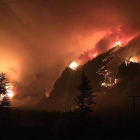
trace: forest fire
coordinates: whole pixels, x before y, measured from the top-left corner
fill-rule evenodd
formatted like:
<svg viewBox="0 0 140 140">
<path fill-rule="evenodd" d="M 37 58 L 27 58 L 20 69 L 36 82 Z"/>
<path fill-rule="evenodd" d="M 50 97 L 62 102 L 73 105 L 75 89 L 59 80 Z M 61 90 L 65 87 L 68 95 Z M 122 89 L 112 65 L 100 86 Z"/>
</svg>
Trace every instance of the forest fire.
<svg viewBox="0 0 140 140">
<path fill-rule="evenodd" d="M 8 88 L 7 93 L 6 95 L 10 97 L 8 98 L 13 98 L 14 95 L 12 90 L 10 88 L 9 90 Z"/>
<path fill-rule="evenodd" d="M 121 46 L 121 41 L 119 41 L 115 43 L 113 47 L 119 46 L 120 48 Z"/>
<path fill-rule="evenodd" d="M 71 69 L 76 70 L 76 69 L 78 65 L 77 63 L 73 61 L 69 66 Z"/>
<path fill-rule="evenodd" d="M 137 63 L 137 61 L 135 57 L 131 57 L 133 58 L 130 58 L 130 62 Z"/>
<path fill-rule="evenodd" d="M 136 57 L 132 57 L 129 59 L 125 60 L 125 65 L 127 66 L 131 63 L 129 62 L 138 63 L 138 62 Z"/>
<path fill-rule="evenodd" d="M 115 44 L 118 46 L 116 46 L 110 51 L 108 56 L 102 59 L 102 64 L 100 68 L 97 72 L 99 75 L 103 75 L 104 76 L 104 80 L 101 84 L 102 87 L 110 87 L 118 83 L 118 79 L 115 79 L 116 76 L 114 74 L 108 67 L 107 64 L 112 61 L 113 57 L 119 54 L 121 49 L 122 48 L 119 48 L 117 47 L 121 45 L 120 40 L 119 42 Z"/>
<path fill-rule="evenodd" d="M 118 79 L 113 80 L 115 81 L 108 83 L 109 82 L 104 82 L 100 85 L 103 87 L 110 87 L 118 83 Z"/>
</svg>

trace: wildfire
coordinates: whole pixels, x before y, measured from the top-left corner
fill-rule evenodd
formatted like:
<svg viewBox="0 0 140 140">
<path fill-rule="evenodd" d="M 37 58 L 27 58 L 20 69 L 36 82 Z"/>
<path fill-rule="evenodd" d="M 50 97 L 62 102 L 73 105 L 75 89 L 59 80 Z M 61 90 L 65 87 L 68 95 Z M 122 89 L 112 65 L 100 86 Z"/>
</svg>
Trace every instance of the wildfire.
<svg viewBox="0 0 140 140">
<path fill-rule="evenodd" d="M 97 55 L 97 54 L 96 52 L 93 56 L 94 59 Z"/>
<path fill-rule="evenodd" d="M 46 97 L 49 98 L 49 93 L 45 93 Z"/>
<path fill-rule="evenodd" d="M 14 94 L 13 95 L 13 91 L 9 90 L 7 90 L 7 96 L 9 96 L 9 98 L 13 98 Z"/>
<path fill-rule="evenodd" d="M 1 94 L 0 96 L 0 100 L 1 100 L 6 96 L 7 98 L 7 95 L 10 99 L 13 98 L 14 95 L 12 90 L 10 89 L 8 89 L 6 94 Z"/>
<path fill-rule="evenodd" d="M 130 57 L 130 62 L 132 62 L 137 63 L 136 58 L 132 57 L 131 59 Z"/>
<path fill-rule="evenodd" d="M 71 69 L 76 70 L 76 69 L 78 65 L 77 63 L 73 61 L 69 66 Z"/>
<path fill-rule="evenodd" d="M 118 83 L 118 79 L 115 79 L 114 82 L 109 82 L 111 83 L 105 82 L 104 81 L 101 85 L 101 86 L 106 87 L 110 87 Z"/>
<path fill-rule="evenodd" d="M 106 87 L 108 87 L 114 85 L 114 83 L 109 83 L 103 82 L 101 85 L 101 86 Z"/>
<path fill-rule="evenodd" d="M 113 46 L 114 47 L 118 46 L 119 48 L 121 45 L 121 41 L 116 42 Z"/>
<path fill-rule="evenodd" d="M 136 58 L 137 57 L 132 57 L 129 59 L 125 60 L 125 65 L 127 66 L 131 63 L 129 62 L 137 63 L 138 62 Z"/>
<path fill-rule="evenodd" d="M 10 97 L 8 98 L 13 98 L 14 94 L 12 90 L 11 91 L 12 87 L 9 85 L 7 86 L 6 84 L 6 89 L 7 91 L 6 96 Z"/>
</svg>

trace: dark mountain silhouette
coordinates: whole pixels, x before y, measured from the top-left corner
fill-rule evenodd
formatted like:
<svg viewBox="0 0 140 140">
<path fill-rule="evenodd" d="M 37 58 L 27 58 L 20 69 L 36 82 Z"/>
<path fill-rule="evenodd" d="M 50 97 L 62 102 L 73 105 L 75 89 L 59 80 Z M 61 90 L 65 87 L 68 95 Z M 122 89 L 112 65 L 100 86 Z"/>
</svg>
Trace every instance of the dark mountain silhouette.
<svg viewBox="0 0 140 140">
<path fill-rule="evenodd" d="M 101 89 L 101 82 L 105 81 L 104 80 L 104 76 L 97 73 L 99 69 L 100 69 L 102 65 L 105 65 L 110 62 L 112 58 L 114 53 L 116 53 L 115 48 L 114 48 L 103 54 L 101 54 L 94 59 L 90 61 L 89 61 L 84 65 L 80 67 L 77 68 L 77 70 L 72 70 L 72 69 L 67 67 L 63 72 L 60 78 L 55 82 L 54 87 L 47 102 L 47 106 L 49 106 L 49 109 L 64 111 L 69 110 L 70 106 L 73 106 L 73 103 L 72 103 L 74 99 L 78 94 L 77 90 L 76 90 L 75 86 L 79 81 L 80 76 L 83 71 L 85 72 L 87 76 L 90 81 L 90 84 L 94 91 L 100 91 Z M 108 59 L 104 62 L 103 63 L 103 59 L 107 58 L 105 59 Z M 119 51 L 121 49 L 120 47 Z M 118 50 L 117 51 L 118 53 Z"/>
</svg>

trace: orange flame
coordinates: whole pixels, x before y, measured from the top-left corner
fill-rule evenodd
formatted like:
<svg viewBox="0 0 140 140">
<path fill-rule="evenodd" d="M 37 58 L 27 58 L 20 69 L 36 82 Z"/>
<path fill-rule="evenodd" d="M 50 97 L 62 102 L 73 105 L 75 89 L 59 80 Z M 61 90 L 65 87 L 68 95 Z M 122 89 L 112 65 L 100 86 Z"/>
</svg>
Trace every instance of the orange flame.
<svg viewBox="0 0 140 140">
<path fill-rule="evenodd" d="M 78 65 L 77 63 L 73 61 L 69 66 L 71 69 L 76 70 L 76 69 Z"/>
<path fill-rule="evenodd" d="M 7 96 L 9 96 L 9 98 L 13 98 L 14 95 L 12 90 L 7 90 Z"/>
<path fill-rule="evenodd" d="M 119 46 L 120 48 L 121 44 L 121 41 L 116 42 L 113 46 L 114 47 Z"/>
<path fill-rule="evenodd" d="M 10 86 L 8 86 L 6 85 L 7 94 L 5 95 L 9 97 L 9 98 L 13 98 L 14 94 L 12 90 L 11 91 L 12 87 Z"/>
<path fill-rule="evenodd" d="M 97 54 L 96 52 L 93 56 L 94 59 L 97 55 Z"/>
</svg>

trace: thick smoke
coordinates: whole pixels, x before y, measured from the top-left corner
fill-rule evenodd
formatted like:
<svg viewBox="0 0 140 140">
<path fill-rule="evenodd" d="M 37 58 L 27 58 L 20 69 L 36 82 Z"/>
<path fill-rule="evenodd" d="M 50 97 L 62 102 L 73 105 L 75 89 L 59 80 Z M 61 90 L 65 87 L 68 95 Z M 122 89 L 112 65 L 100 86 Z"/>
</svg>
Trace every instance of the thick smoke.
<svg viewBox="0 0 140 140">
<path fill-rule="evenodd" d="M 135 31 L 129 27 L 121 26 L 120 26 L 114 30 L 111 31 L 104 36 L 97 42 L 93 48 L 94 49 L 89 50 L 85 52 L 79 56 L 78 61 L 80 65 L 86 63 L 87 61 L 92 59 L 101 53 L 103 53 L 114 47 L 118 45 L 121 45 L 122 47 L 127 45 L 127 44 L 132 41 L 131 40 L 135 39 L 139 33 L 139 31 Z"/>
<path fill-rule="evenodd" d="M 0 54 L 0 71 L 6 73 L 13 87 L 15 96 L 12 102 L 14 106 L 35 104 L 45 98 L 45 93 L 49 94 L 53 87 L 53 84 L 60 75 L 65 67 L 67 66 L 81 54 L 82 54 L 78 60 L 84 62 L 91 59 L 91 56 L 96 53 L 101 53 L 106 51 L 117 41 L 121 40 L 124 45 L 140 31 L 140 15 L 139 11 L 140 1 L 130 2 L 126 0 L 110 1 L 102 1 L 98 2 L 93 0 L 86 1 L 76 0 L 68 0 L 66 1 L 62 0 L 56 1 L 57 0 L 31 1 L 14 4 L 10 4 L 0 5 L 0 47 L 1 56 Z"/>
</svg>

